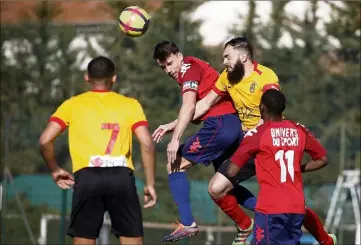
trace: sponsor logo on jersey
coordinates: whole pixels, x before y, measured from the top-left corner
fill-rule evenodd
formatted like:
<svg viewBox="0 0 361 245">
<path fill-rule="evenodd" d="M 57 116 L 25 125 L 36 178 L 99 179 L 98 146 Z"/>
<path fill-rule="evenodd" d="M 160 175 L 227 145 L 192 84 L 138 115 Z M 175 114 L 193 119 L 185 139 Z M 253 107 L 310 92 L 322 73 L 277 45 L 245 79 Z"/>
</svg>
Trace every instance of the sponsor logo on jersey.
<svg viewBox="0 0 361 245">
<path fill-rule="evenodd" d="M 191 64 L 188 64 L 186 63 L 182 65 L 180 72 L 182 76 L 183 77 L 186 72 L 191 66 Z"/>
<path fill-rule="evenodd" d="M 250 86 L 250 92 L 253 93 L 255 92 L 256 82 L 255 84 L 254 80 Z"/>
</svg>

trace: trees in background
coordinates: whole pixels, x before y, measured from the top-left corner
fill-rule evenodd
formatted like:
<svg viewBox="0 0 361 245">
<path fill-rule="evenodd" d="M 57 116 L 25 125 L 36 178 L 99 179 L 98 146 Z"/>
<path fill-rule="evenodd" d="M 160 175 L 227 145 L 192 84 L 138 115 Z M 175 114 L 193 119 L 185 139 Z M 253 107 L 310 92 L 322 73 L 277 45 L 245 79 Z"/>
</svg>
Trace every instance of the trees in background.
<svg viewBox="0 0 361 245">
<path fill-rule="evenodd" d="M 203 47 L 201 37 L 198 31 L 200 23 L 191 21 L 190 14 L 203 1 L 162 1 L 162 7 L 149 11 L 152 17 L 150 27 L 146 35 L 136 38 L 131 38 L 122 34 L 117 25 L 101 26 L 102 32 L 80 34 L 87 44 L 83 49 L 74 47 L 74 39 L 80 37 L 73 26 L 54 26 L 51 21 L 61 11 L 55 3 L 40 2 L 33 11 L 38 19 L 36 23 L 27 21 L 27 16 L 24 16 L 24 22 L 15 26 L 2 25 L 0 38 L 1 46 L 1 106 L 2 110 L 1 141 L 4 147 L 4 139 L 9 139 L 9 151 L 5 152 L 2 146 L 2 165 L 6 161 L 14 174 L 47 173 L 37 149 L 37 140 L 50 115 L 63 100 L 88 89 L 83 81 L 83 73 L 78 64 L 85 62 L 84 52 L 93 57 L 100 54 L 105 54 L 112 58 L 116 64 L 118 79 L 115 89 L 119 93 L 136 98 L 142 103 L 152 131 L 159 125 L 176 119 L 181 100 L 178 84 L 161 70 L 152 58 L 154 45 L 164 39 L 172 40 L 180 47 L 185 55 L 191 55 L 206 60 L 220 71 L 223 69 L 221 55 L 223 47 Z M 306 183 L 334 182 L 339 171 L 340 133 L 340 125 L 344 123 L 346 130 L 346 163 L 360 162 L 360 69 L 360 5 L 356 2 L 343 2 L 343 8 L 331 1 L 323 2 L 332 8 L 331 20 L 326 24 L 322 34 L 316 27 L 321 23 L 317 13 L 320 7 L 319 2 L 311 1 L 304 17 L 300 19 L 285 12 L 285 8 L 291 1 L 272 1 L 272 9 L 269 23 L 262 24 L 256 12 L 259 2 L 249 0 L 249 14 L 240 17 L 241 28 L 231 30 L 234 35 L 245 34 L 251 39 L 256 50 L 256 58 L 260 63 L 270 67 L 278 74 L 282 88 L 289 101 L 286 116 L 307 125 L 326 144 L 334 166 L 305 176 Z M 166 169 L 166 148 L 170 137 L 166 137 L 161 144 L 157 145 L 157 182 L 159 194 L 163 198 L 160 207 L 167 215 L 162 218 L 168 221 L 176 217 L 175 208 L 168 192 Z M 58 161 L 69 169 L 70 165 L 66 133 L 57 141 Z M 144 6 L 144 1 L 108 1 L 114 11 L 114 20 L 124 8 L 130 5 Z M 188 174 L 193 179 L 209 179 L 214 169 L 198 166 Z M 135 142 L 134 151 L 135 165 L 140 166 L 139 148 Z M 291 46 L 281 45 L 285 32 L 290 37 Z M 190 126 L 184 138 L 196 130 L 198 126 Z M 145 216 L 153 219 L 151 211 L 146 211 Z M 11 127 L 6 124 L 10 119 Z M 140 168 L 138 176 L 142 176 Z"/>
</svg>

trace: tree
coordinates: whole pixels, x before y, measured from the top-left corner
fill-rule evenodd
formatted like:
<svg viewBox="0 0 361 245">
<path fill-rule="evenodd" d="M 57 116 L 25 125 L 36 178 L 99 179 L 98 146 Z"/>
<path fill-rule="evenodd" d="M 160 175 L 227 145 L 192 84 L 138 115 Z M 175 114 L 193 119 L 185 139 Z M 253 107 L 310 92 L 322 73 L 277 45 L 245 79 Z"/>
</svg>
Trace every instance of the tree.
<svg viewBox="0 0 361 245">
<path fill-rule="evenodd" d="M 76 34 L 74 29 L 70 27 L 56 27 L 50 22 L 61 12 L 57 5 L 42 1 L 33 9 L 33 13 L 36 17 L 36 21 L 31 21 L 28 16 L 24 16 L 24 22 L 16 26 L 2 26 L 1 42 L 2 46 L 2 70 L 6 72 L 1 78 L 2 88 L 1 92 L 2 104 L 2 118 L 12 121 L 9 129 L 5 130 L 2 124 L 2 132 L 9 135 L 10 143 L 10 153 L 7 162 L 11 167 L 14 174 L 23 173 L 31 173 L 35 171 L 44 171 L 45 167 L 36 148 L 37 140 L 49 117 L 63 100 L 82 90 L 82 86 L 77 84 L 83 79 L 77 65 L 77 58 L 70 45 Z M 60 148 L 58 157 L 61 164 L 65 163 L 69 157 L 64 136 L 58 142 Z"/>
</svg>

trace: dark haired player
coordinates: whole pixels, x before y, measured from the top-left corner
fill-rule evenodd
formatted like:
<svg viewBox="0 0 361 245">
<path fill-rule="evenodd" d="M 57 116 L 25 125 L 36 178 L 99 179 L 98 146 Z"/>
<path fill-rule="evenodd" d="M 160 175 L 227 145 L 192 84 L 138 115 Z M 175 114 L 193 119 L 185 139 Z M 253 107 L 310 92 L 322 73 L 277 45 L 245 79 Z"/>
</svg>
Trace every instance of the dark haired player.
<svg viewBox="0 0 361 245">
<path fill-rule="evenodd" d="M 102 224 L 105 210 L 109 212 L 112 225 L 112 233 L 118 237 L 121 244 L 143 244 L 143 233 L 142 214 L 135 184 L 134 169 L 132 158 L 132 132 L 139 140 L 146 181 L 144 192 L 145 209 L 155 205 L 157 196 L 154 187 L 155 154 L 154 147 L 142 107 L 136 99 L 126 97 L 111 91 L 112 85 L 116 81 L 115 66 L 110 59 L 100 56 L 89 62 L 85 80 L 90 83 L 92 90 L 73 97 L 62 103 L 51 117 L 50 121 L 40 137 L 40 150 L 56 184 L 61 188 L 65 189 L 69 188 L 74 184 L 71 218 L 68 233 L 73 239 L 73 244 L 95 244 Z M 69 146 L 72 162 L 72 168 L 75 178 L 69 173 L 59 167 L 55 158 L 54 145 L 53 141 L 67 126 L 69 130 Z"/>
<path fill-rule="evenodd" d="M 269 89 L 262 96 L 260 106 L 261 117 L 265 122 L 261 125 L 248 131 L 245 136 L 240 146 L 232 157 L 227 172 L 230 178 L 235 177 L 244 164 L 251 158 L 255 157 L 256 173 L 260 188 L 257 200 L 253 233 L 253 240 L 252 244 L 298 244 L 302 235 L 301 229 L 305 213 L 305 199 L 303 189 L 302 172 L 307 172 L 319 169 L 327 165 L 328 161 L 326 151 L 316 139 L 304 126 L 289 120 L 283 120 L 282 114 L 286 107 L 286 98 L 281 92 L 275 89 Z M 304 151 L 312 157 L 312 160 L 301 166 Z"/>
</svg>

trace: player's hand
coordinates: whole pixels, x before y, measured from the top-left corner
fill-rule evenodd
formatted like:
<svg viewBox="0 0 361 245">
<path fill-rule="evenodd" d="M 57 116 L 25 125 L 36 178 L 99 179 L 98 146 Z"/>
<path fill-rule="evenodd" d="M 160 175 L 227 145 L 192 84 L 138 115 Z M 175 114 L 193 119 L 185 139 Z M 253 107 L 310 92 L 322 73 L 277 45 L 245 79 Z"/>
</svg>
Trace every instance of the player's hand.
<svg viewBox="0 0 361 245">
<path fill-rule="evenodd" d="M 65 189 L 70 189 L 74 184 L 75 183 L 72 174 L 71 174 L 63 169 L 59 168 L 58 169 L 52 172 L 52 174 L 51 174 L 54 181 L 60 188 Z"/>
<path fill-rule="evenodd" d="M 257 124 L 256 127 L 262 125 L 264 122 L 264 120 L 262 119 L 260 119 Z"/>
<path fill-rule="evenodd" d="M 148 208 L 153 207 L 156 203 L 157 197 L 156 192 L 154 186 L 145 186 L 144 189 L 144 208 Z"/>
<path fill-rule="evenodd" d="M 161 125 L 153 132 L 152 137 L 155 142 L 158 143 L 163 139 L 164 135 L 171 132 L 175 129 L 176 125 L 176 123 L 172 122 L 167 124 Z"/>
<path fill-rule="evenodd" d="M 167 151 L 168 162 L 169 164 L 173 164 L 175 161 L 177 157 L 177 153 L 180 145 L 179 141 L 180 140 L 172 139 L 170 143 L 168 144 Z"/>
</svg>

